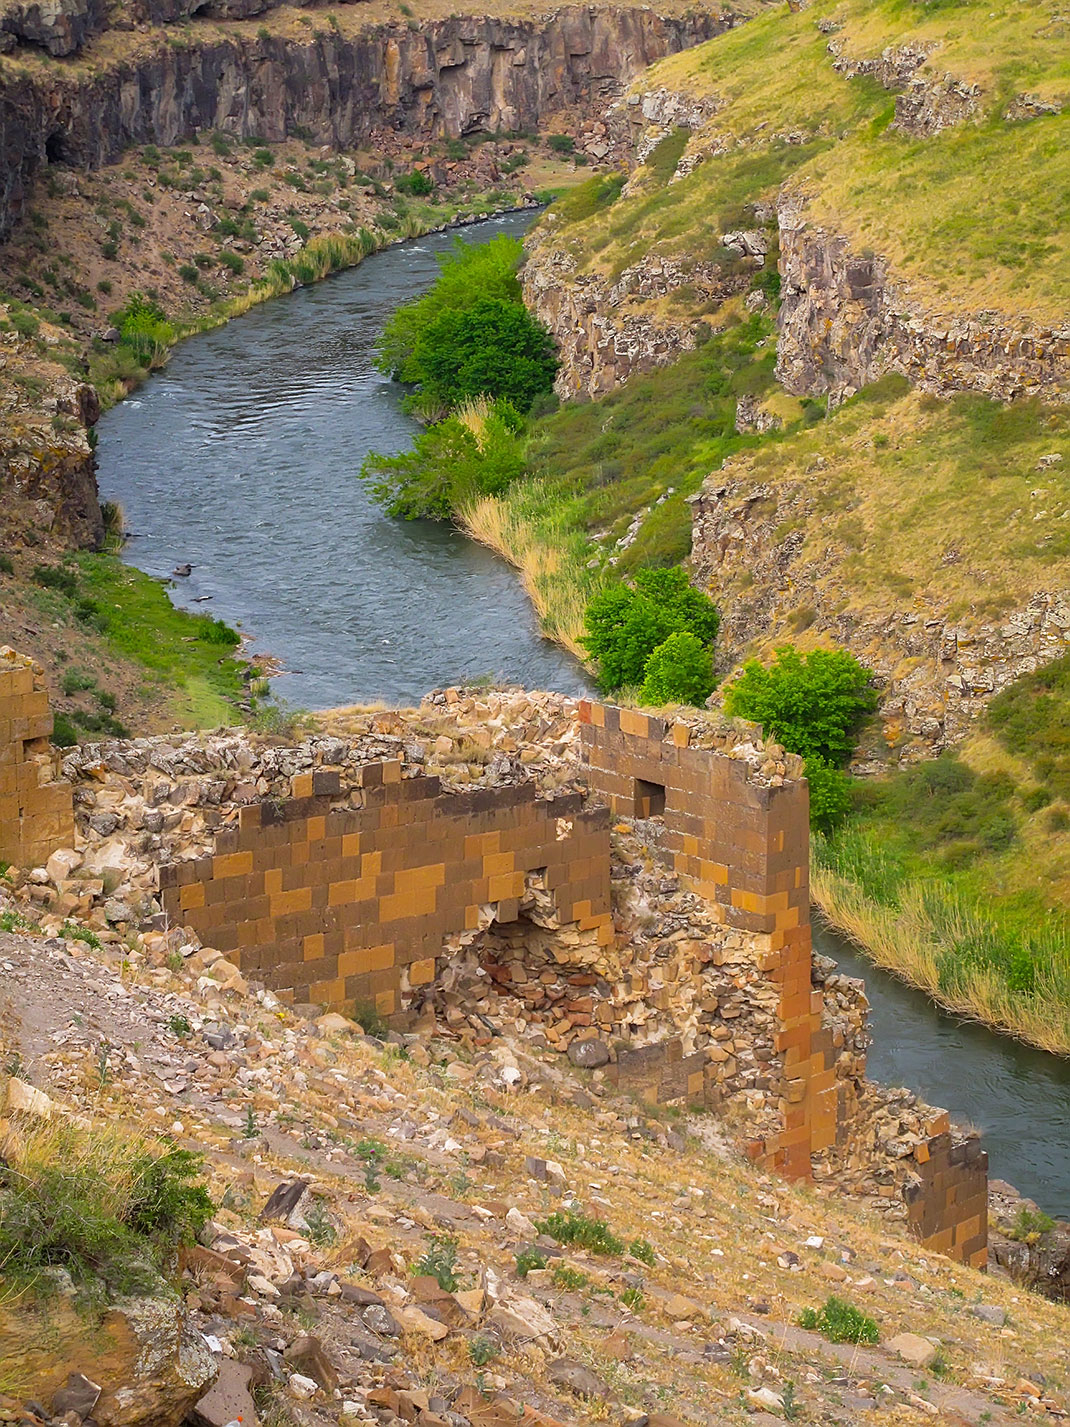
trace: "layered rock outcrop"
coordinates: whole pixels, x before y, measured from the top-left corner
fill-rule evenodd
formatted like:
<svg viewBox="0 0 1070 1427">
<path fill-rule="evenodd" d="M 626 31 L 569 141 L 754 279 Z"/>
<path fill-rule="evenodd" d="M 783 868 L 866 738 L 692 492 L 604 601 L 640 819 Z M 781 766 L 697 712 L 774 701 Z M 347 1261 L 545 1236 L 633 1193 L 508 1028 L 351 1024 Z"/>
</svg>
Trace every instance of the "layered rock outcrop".
<svg viewBox="0 0 1070 1427">
<path fill-rule="evenodd" d="M 414 29 L 391 23 L 348 31 L 332 27 L 301 38 L 244 27 L 194 26 L 176 46 L 164 30 L 134 42 L 92 69 L 25 68 L 6 79 L 0 91 L 0 237 L 18 214 L 34 172 L 46 161 L 93 169 L 118 158 L 126 146 L 137 143 L 176 144 L 205 127 L 276 142 L 299 127 L 323 145 L 354 146 L 378 128 L 395 128 L 430 138 L 455 137 L 471 131 L 538 128 L 548 114 L 605 104 L 651 62 L 716 34 L 726 23 L 717 13 L 668 18 L 645 8 L 569 6 L 546 18 L 517 20 L 459 16 L 427 22 Z"/>
<path fill-rule="evenodd" d="M 749 286 L 750 276 L 728 276 L 714 264 L 650 258 L 630 267 L 613 283 L 595 273 L 578 273 L 572 255 L 553 247 L 551 240 L 531 251 L 521 276 L 525 302 L 554 335 L 562 360 L 554 386 L 561 399 L 594 399 L 616 389 L 633 375 L 668 364 L 696 346 L 694 325 L 687 317 L 674 322 L 662 313 L 648 316 L 643 307 L 686 285 L 710 303 Z"/>
<path fill-rule="evenodd" d="M 822 610 L 821 627 L 835 643 L 858 652 L 875 671 L 881 688 L 880 712 L 887 742 L 905 755 L 927 755 L 962 738 L 995 692 L 1063 654 L 1070 643 L 1070 590 L 1040 590 L 1020 607 L 996 619 L 974 624 L 933 613 L 833 610 L 827 594 L 831 572 L 824 563 L 802 557 L 806 523 L 816 519 L 816 495 L 801 482 L 780 489 L 727 478 L 724 472 L 712 476 L 694 501 L 692 569 L 700 587 L 734 592 L 726 602 L 719 637 L 722 656 L 729 666 L 755 642 L 786 636 L 799 609 Z"/>
<path fill-rule="evenodd" d="M 1046 327 L 1002 313 L 939 315 L 910 299 L 881 256 L 855 252 L 847 238 L 810 224 L 803 199 L 788 192 L 778 201 L 781 285 L 777 377 L 794 394 L 828 394 L 837 402 L 889 371 L 898 372 L 920 388 L 939 393 L 973 390 L 1003 401 L 1030 395 L 1065 399 L 1070 392 L 1070 325 Z"/>
</svg>

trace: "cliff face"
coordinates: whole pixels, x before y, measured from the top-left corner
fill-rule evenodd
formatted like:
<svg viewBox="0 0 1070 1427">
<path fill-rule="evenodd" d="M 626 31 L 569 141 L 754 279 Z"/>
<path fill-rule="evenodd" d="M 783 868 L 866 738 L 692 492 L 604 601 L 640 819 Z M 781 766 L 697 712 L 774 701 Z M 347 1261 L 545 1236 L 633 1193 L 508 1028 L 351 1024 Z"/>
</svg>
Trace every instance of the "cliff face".
<svg viewBox="0 0 1070 1427">
<path fill-rule="evenodd" d="M 749 285 L 751 275 L 729 277 L 714 265 L 698 260 L 647 259 L 624 271 L 614 283 L 591 273 L 577 273 L 571 255 L 535 241 L 521 275 L 525 302 L 554 335 L 562 361 L 554 387 L 561 399 L 596 399 L 626 382 L 631 376 L 670 363 L 697 345 L 693 325 L 688 319 L 672 321 L 663 312 L 648 316 L 643 307 L 662 302 L 683 287 L 711 306 Z"/>
<path fill-rule="evenodd" d="M 384 126 L 431 138 L 454 137 L 477 130 L 538 128 L 547 115 L 581 107 L 601 106 L 652 61 L 708 37 L 721 27 L 716 16 L 664 17 L 644 8 L 571 6 L 545 19 L 498 19 L 457 16 L 423 23 L 417 30 L 391 22 L 347 34 L 331 28 L 302 38 L 213 24 L 184 29 L 180 46 L 165 32 L 131 42 L 128 52 L 92 68 L 63 71 L 36 65 L 5 76 L 0 95 L 0 237 L 16 217 L 34 173 L 45 161 L 92 169 L 114 160 L 132 143 L 176 144 L 201 127 L 277 142 L 300 126 L 325 145 L 353 146 Z"/>
<path fill-rule="evenodd" d="M 1054 399 L 1070 389 L 1070 327 L 1043 327 L 1006 313 L 962 314 L 947 319 L 909 300 L 880 256 L 853 253 L 847 239 L 808 224 L 804 206 L 789 194 L 779 201 L 781 304 L 779 319 L 777 377 L 793 394 L 829 394 L 839 400 L 892 370 L 922 389 L 938 393 L 971 390 L 1005 401 L 1032 394 Z"/>
<path fill-rule="evenodd" d="M 724 600 L 720 635 L 722 659 L 729 665 L 765 641 L 787 640 L 798 632 L 793 622 L 801 610 L 820 611 L 816 623 L 833 642 L 856 651 L 878 675 L 882 733 L 899 758 L 924 756 L 962 739 L 994 693 L 1066 651 L 1070 634 L 1070 590 L 1059 586 L 1060 571 L 1053 570 L 1050 588 L 1035 591 L 996 618 L 981 619 L 935 607 L 836 607 L 845 580 L 830 549 L 816 556 L 805 548 L 807 532 L 821 520 L 820 495 L 805 481 L 775 486 L 732 477 L 728 470 L 715 473 L 694 500 L 692 569 L 698 586 L 713 591 L 731 590 L 732 598 Z M 860 771 L 879 768 L 861 760 Z"/>
</svg>

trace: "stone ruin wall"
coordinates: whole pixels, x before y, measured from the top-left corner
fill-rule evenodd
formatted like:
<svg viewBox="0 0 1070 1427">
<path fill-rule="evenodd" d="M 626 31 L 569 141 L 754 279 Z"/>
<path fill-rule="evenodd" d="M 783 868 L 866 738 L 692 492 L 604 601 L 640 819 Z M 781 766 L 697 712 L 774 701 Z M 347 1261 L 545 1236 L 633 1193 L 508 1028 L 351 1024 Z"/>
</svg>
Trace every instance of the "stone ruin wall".
<svg viewBox="0 0 1070 1427">
<path fill-rule="evenodd" d="M 20 866 L 43 864 L 55 848 L 74 844 L 74 821 L 71 785 L 59 778 L 56 754 L 49 741 L 54 726 L 42 672 L 32 661 L 6 646 L 0 649 L 0 861 Z"/>
<path fill-rule="evenodd" d="M 592 793 L 543 789 L 528 773 L 502 786 L 449 787 L 378 742 L 356 746 L 324 742 L 280 782 L 277 755 L 257 793 L 247 748 L 228 750 L 240 763 L 233 794 L 204 747 L 154 749 L 153 740 L 101 746 L 66 760 L 84 811 L 75 832 L 70 783 L 56 781 L 45 694 L 33 667 L 9 654 L 0 669 L 0 774 L 29 765 L 36 771 L 29 800 L 1 802 L 0 855 L 27 869 L 58 849 L 108 844 L 118 815 L 98 810 L 109 773 L 119 784 L 111 805 L 145 805 L 135 819 L 162 826 L 200 806 L 205 826 L 197 848 L 139 833 L 158 892 L 127 925 L 173 925 L 290 1000 L 335 1004 L 365 1002 L 411 1026 L 432 1008 L 453 1017 L 490 1015 L 585 1064 L 582 1051 L 596 1045 L 609 1083 L 659 1101 L 680 1100 L 731 1113 L 746 1103 L 751 1158 L 789 1177 L 815 1176 L 894 1209 L 925 1245 L 975 1265 L 986 1261 L 987 1158 L 977 1142 L 953 1138 L 946 1113 L 915 1109 L 914 1097 L 867 1083 L 858 986 L 811 959 L 808 897 L 808 798 L 796 760 L 750 733 L 718 728 L 702 715 L 668 722 L 629 710 L 583 702 L 579 710 L 583 775 Z M 105 927 L 123 913 L 63 880 L 57 902 Z M 627 901 L 678 885 L 652 929 L 628 914 Z M 161 765 L 180 777 L 171 790 L 187 812 L 162 812 L 155 801 Z M 644 838 L 657 848 L 659 867 L 642 874 L 629 860 Z M 128 776 L 140 760 L 143 781 Z"/>
<path fill-rule="evenodd" d="M 448 938 L 498 922 L 514 922 L 532 876 L 550 892 L 559 919 L 606 941 L 611 939 L 608 819 L 604 808 L 584 806 L 578 794 L 537 799 L 534 784 L 444 794 L 437 777 L 405 777 L 399 761 L 364 765 L 347 807 L 330 806 L 344 794 L 339 773 L 330 771 L 295 775 L 292 801 L 281 806 L 266 801 L 241 808 L 239 826 L 216 837 L 214 852 L 199 858 L 160 867 L 160 905 L 175 923 L 191 925 L 201 940 L 232 956 L 240 967 L 290 1001 L 334 1004 L 371 1002 L 384 1017 L 409 1009 L 415 989 L 434 983 Z"/>
</svg>

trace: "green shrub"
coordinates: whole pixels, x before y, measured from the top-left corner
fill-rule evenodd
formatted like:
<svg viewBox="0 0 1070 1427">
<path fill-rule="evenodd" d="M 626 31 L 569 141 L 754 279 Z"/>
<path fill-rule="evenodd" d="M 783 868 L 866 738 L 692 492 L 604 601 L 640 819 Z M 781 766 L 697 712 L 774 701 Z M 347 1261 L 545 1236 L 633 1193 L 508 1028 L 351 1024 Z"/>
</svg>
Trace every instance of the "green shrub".
<svg viewBox="0 0 1070 1427">
<path fill-rule="evenodd" d="M 1015 782 L 1005 773 L 979 774 L 953 752 L 945 751 L 940 756 L 877 780 L 868 780 L 855 788 L 854 801 L 859 812 L 871 813 L 909 830 L 914 849 L 937 852 L 945 864 L 950 860 L 960 866 L 986 851 L 1001 851 L 1016 838 L 1016 826 L 1011 801 L 1015 794 Z"/>
<path fill-rule="evenodd" d="M 177 271 L 184 281 L 192 284 L 197 282 L 199 278 L 199 269 L 193 264 L 181 264 Z"/>
<path fill-rule="evenodd" d="M 1016 1241 L 1030 1245 L 1035 1245 L 1051 1234 L 1055 1227 L 1055 1222 L 1045 1211 L 1032 1211 L 1023 1207 L 1019 1212 L 1013 1224 L 1007 1231 L 1008 1237 Z"/>
<path fill-rule="evenodd" d="M 222 250 L 219 255 L 219 263 L 229 269 L 234 275 L 240 275 L 244 272 L 245 264 L 244 259 L 237 253 L 230 250 Z"/>
<path fill-rule="evenodd" d="M 571 155 L 574 151 L 576 146 L 574 137 L 563 134 L 553 134 L 548 136 L 547 143 L 551 150 L 558 154 Z"/>
<path fill-rule="evenodd" d="M 801 1327 L 818 1331 L 832 1343 L 875 1344 L 879 1342 L 879 1328 L 874 1320 L 850 1304 L 831 1294 L 820 1310 L 806 1309 L 799 1315 L 798 1323 Z"/>
<path fill-rule="evenodd" d="M 397 310 L 387 323 L 379 345 L 377 365 L 395 378 L 419 387 L 418 399 L 424 409 L 449 407 L 478 396 L 507 399 L 524 413 L 535 398 L 551 389 L 557 363 L 549 333 L 528 313 L 522 302 L 516 272 L 523 251 L 519 242 L 503 235 L 477 247 L 457 238 L 451 251 L 439 256 L 440 275 L 428 293 Z"/>
<path fill-rule="evenodd" d="M 107 1127 L 97 1127 L 91 1139 L 71 1123 L 54 1123 L 28 1135 L 15 1161 L 0 1180 L 0 1262 L 9 1281 L 33 1283 L 47 1268 L 65 1268 L 80 1289 L 104 1284 L 113 1293 L 152 1291 L 158 1286 L 160 1272 L 168 1268 L 174 1246 L 194 1240 L 215 1209 L 200 1179 L 202 1157 L 178 1148 L 156 1148 L 125 1141 Z"/>
<path fill-rule="evenodd" d="M 655 1266 L 655 1253 L 653 1247 L 647 1239 L 639 1237 L 632 1240 L 627 1246 L 627 1253 L 632 1257 L 650 1266 Z"/>
<path fill-rule="evenodd" d="M 389 1031 L 389 1026 L 378 1010 L 374 1002 L 366 1001 L 357 1001 L 354 1005 L 350 1014 L 351 1019 L 361 1026 L 366 1035 L 379 1039 L 385 1038 Z"/>
<path fill-rule="evenodd" d="M 703 707 L 715 684 L 710 650 L 694 635 L 686 631 L 671 635 L 652 651 L 644 667 L 644 676 L 639 695 L 641 703 L 658 707 L 673 702 Z"/>
<path fill-rule="evenodd" d="M 68 715 L 61 711 L 57 711 L 53 718 L 53 731 L 51 737 L 51 741 L 56 747 L 61 748 L 74 747 L 79 741 L 78 730 Z"/>
<path fill-rule="evenodd" d="M 78 581 L 74 572 L 61 566 L 48 566 L 39 564 L 34 567 L 32 575 L 34 582 L 44 587 L 52 589 L 72 599 L 78 595 Z"/>
<path fill-rule="evenodd" d="M 689 585 L 685 572 L 677 568 L 640 570 L 636 574 L 634 587 L 614 585 L 599 593 L 588 605 L 585 615 L 586 633 L 580 641 L 598 664 L 599 687 L 605 692 L 642 683 L 647 662 L 655 649 L 674 634 L 689 633 L 708 649 L 715 640 L 719 622 L 718 612 L 709 598 Z"/>
<path fill-rule="evenodd" d="M 139 293 L 131 295 L 124 307 L 115 316 L 122 342 L 133 350 L 143 365 L 151 366 L 158 365 L 164 358 L 169 347 L 174 343 L 176 336 L 174 328 L 167 320 L 163 311 L 155 301 Z"/>
<path fill-rule="evenodd" d="M 431 194 L 435 186 L 430 176 L 418 169 L 395 178 L 395 186 L 397 190 L 410 196 L 421 197 Z"/>
<path fill-rule="evenodd" d="M 525 472 L 520 417 L 506 401 L 461 412 L 422 430 L 410 450 L 393 455 L 370 452 L 362 465 L 361 477 L 369 482 L 374 497 L 395 517 L 449 519 L 464 501 L 475 496 L 498 494 Z"/>
<path fill-rule="evenodd" d="M 413 1275 L 434 1277 L 444 1291 L 454 1293 L 460 1286 L 460 1279 L 456 1271 L 458 1251 L 458 1242 L 455 1236 L 444 1234 L 430 1234 L 428 1238 L 428 1246 L 423 1256 L 413 1267 Z"/>
<path fill-rule="evenodd" d="M 29 311 L 12 312 L 9 319 L 12 327 L 20 335 L 26 337 L 36 337 L 39 331 L 40 322 L 36 315 Z"/>
<path fill-rule="evenodd" d="M 536 1230 L 553 1238 L 559 1243 L 577 1246 L 597 1255 L 611 1255 L 622 1254 L 625 1249 L 624 1242 L 612 1234 L 606 1221 L 572 1210 L 554 1211 L 545 1221 L 536 1221 Z"/>
<path fill-rule="evenodd" d="M 10 575 L 14 574 L 14 565 L 10 557 L 0 552 L 0 573 Z"/>
<path fill-rule="evenodd" d="M 69 697 L 78 692 L 85 691 L 95 688 L 96 682 L 94 677 L 75 668 L 65 670 L 61 683 L 61 688 L 64 695 Z"/>
<path fill-rule="evenodd" d="M 525 1248 L 516 1254 L 516 1269 L 519 1276 L 525 1279 L 531 1270 L 540 1270 L 546 1267 L 547 1257 L 541 1250 L 533 1248 Z"/>
<path fill-rule="evenodd" d="M 839 767 L 851 756 L 856 736 L 867 716 L 876 708 L 877 695 L 870 685 L 871 673 L 848 651 L 819 649 L 803 656 L 790 645 L 777 649 L 774 663 L 767 667 L 755 660 L 747 661 L 740 676 L 727 690 L 725 704 L 727 713 L 762 724 L 765 734 L 782 743 L 788 750 Z"/>
<path fill-rule="evenodd" d="M 240 643 L 240 635 L 221 619 L 208 616 L 194 616 L 196 623 L 197 637 L 202 641 L 209 644 L 233 647 Z"/>
</svg>

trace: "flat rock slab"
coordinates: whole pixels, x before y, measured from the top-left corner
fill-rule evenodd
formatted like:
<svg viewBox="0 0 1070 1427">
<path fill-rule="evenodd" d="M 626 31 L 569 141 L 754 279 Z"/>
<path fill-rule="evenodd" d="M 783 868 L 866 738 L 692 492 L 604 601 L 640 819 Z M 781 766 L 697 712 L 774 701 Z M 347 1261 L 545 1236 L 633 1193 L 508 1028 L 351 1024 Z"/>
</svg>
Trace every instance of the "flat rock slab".
<svg viewBox="0 0 1070 1427">
<path fill-rule="evenodd" d="M 196 1427 L 226 1427 L 226 1424 L 240 1417 L 243 1427 L 260 1427 L 250 1388 L 253 1368 L 224 1358 L 215 1383 L 197 1403 L 190 1416 Z"/>
</svg>

